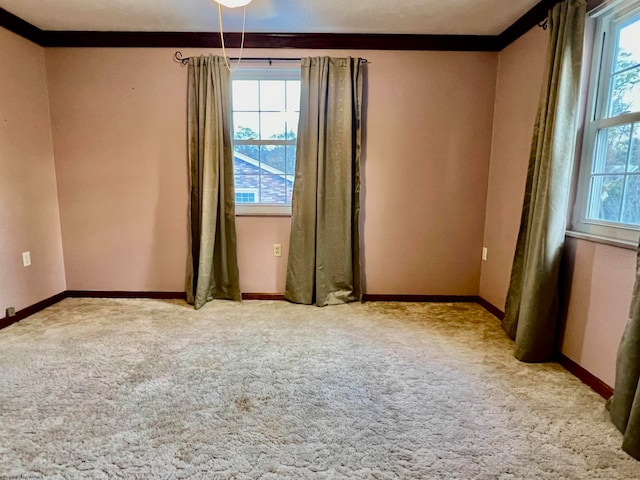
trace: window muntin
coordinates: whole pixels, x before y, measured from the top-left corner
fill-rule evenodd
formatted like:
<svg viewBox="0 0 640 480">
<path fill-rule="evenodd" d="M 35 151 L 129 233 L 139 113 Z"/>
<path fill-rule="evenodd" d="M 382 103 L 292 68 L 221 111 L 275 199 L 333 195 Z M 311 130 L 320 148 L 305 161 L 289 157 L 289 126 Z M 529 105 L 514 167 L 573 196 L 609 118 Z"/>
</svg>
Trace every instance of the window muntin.
<svg viewBox="0 0 640 480">
<path fill-rule="evenodd" d="M 234 154 L 234 175 L 236 190 L 248 189 L 257 192 L 254 202 L 245 202 L 237 209 L 238 213 L 290 213 L 290 209 L 295 171 L 296 142 L 300 103 L 300 69 L 293 70 L 269 67 L 269 69 L 242 69 L 232 72 L 232 115 Z"/>
<path fill-rule="evenodd" d="M 637 2 L 620 2 L 597 19 L 596 46 L 592 61 L 592 73 L 589 94 L 590 99 L 586 124 L 582 159 L 572 229 L 584 233 L 626 241 L 637 241 L 640 228 L 640 10 Z"/>
</svg>

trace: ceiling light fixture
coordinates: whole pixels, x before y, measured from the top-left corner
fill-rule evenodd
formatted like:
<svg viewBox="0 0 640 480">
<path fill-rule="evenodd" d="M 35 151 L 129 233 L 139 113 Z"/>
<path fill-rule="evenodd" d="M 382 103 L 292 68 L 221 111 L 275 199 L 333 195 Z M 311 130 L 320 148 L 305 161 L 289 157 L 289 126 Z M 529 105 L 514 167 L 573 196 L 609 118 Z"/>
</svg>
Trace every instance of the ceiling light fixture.
<svg viewBox="0 0 640 480">
<path fill-rule="evenodd" d="M 214 0 L 218 3 L 228 8 L 232 8 L 243 7 L 249 4 L 252 0 Z"/>
</svg>

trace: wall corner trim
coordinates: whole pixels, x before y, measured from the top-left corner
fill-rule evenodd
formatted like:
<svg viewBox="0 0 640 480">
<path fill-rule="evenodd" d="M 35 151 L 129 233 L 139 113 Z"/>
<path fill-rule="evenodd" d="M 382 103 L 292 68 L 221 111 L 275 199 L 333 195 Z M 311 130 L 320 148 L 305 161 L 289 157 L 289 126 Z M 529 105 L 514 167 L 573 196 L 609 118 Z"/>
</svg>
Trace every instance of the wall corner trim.
<svg viewBox="0 0 640 480">
<path fill-rule="evenodd" d="M 556 361 L 568 371 L 605 399 L 609 399 L 614 393 L 614 389 L 588 371 L 565 355 L 560 352 L 556 353 Z"/>
<path fill-rule="evenodd" d="M 281 301 L 285 301 L 285 295 L 278 293 L 242 293 L 242 300 L 264 300 Z"/>
<path fill-rule="evenodd" d="M 15 317 L 5 317 L 0 319 L 0 329 L 7 327 L 22 320 L 63 300 L 68 297 L 68 292 L 64 291 L 59 293 L 25 308 L 16 312 Z"/>
<path fill-rule="evenodd" d="M 16 34 L 41 46 L 44 46 L 44 41 L 47 33 L 8 11 L 0 7 L 0 27 L 3 27 Z"/>
<path fill-rule="evenodd" d="M 479 297 L 471 295 L 432 295 L 410 294 L 369 294 L 366 293 L 362 295 L 362 302 L 405 302 L 428 303 L 453 303 L 457 302 L 476 303 Z"/>
<path fill-rule="evenodd" d="M 83 290 L 70 290 L 65 293 L 67 293 L 67 297 L 74 298 L 129 298 L 152 299 L 179 300 L 186 300 L 186 292 L 169 292 L 147 291 L 105 291 Z"/>
<path fill-rule="evenodd" d="M 502 320 L 504 319 L 505 313 L 497 307 L 482 297 L 478 296 L 477 299 L 477 303 L 483 307 L 486 310 L 495 316 L 497 319 Z"/>
</svg>

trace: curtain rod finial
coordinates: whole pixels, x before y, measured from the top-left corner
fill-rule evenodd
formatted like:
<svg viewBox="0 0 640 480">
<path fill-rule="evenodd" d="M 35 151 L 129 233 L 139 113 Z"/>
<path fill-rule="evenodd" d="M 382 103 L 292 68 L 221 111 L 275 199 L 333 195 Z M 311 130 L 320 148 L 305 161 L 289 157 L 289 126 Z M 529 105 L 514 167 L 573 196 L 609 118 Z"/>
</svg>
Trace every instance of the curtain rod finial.
<svg viewBox="0 0 640 480">
<path fill-rule="evenodd" d="M 180 51 L 176 51 L 174 55 L 174 60 L 180 63 L 181 63 L 182 66 L 184 66 L 188 64 L 189 57 L 183 57 L 181 52 Z"/>
</svg>

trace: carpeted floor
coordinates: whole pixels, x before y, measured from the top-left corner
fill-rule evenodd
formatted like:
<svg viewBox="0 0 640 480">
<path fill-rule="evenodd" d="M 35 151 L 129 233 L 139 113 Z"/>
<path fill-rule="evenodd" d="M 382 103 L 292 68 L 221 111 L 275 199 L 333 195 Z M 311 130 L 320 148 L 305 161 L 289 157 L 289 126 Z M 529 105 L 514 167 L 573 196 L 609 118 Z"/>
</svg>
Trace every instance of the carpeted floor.
<svg viewBox="0 0 640 480">
<path fill-rule="evenodd" d="M 556 364 L 527 365 L 512 358 L 512 345 L 493 317 L 476 304 L 371 303 L 322 308 L 298 306 L 282 302 L 213 302 L 196 312 L 181 302 L 144 300 L 68 299 L 0 332 L 0 478 L 122 479 L 277 479 L 640 479 L 640 464 L 620 450 L 621 436 L 608 421 L 602 398 Z"/>
</svg>

